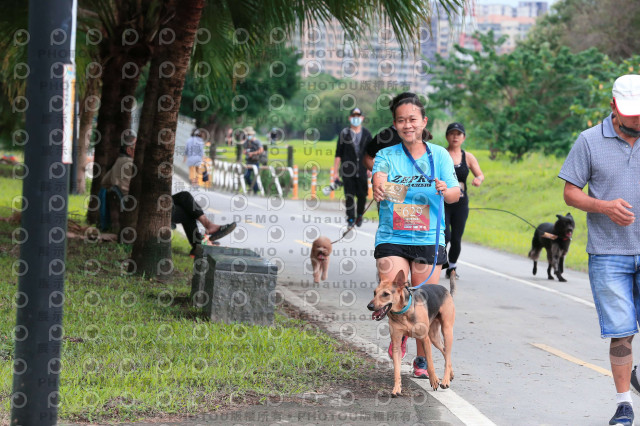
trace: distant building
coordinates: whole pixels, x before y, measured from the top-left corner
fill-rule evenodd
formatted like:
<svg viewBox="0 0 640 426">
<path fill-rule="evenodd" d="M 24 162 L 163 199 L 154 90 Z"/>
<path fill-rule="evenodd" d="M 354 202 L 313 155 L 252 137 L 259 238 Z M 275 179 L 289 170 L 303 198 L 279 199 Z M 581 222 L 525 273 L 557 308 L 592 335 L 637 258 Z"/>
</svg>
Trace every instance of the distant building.
<svg viewBox="0 0 640 426">
<path fill-rule="evenodd" d="M 436 52 L 445 57 L 449 56 L 454 44 L 470 49 L 477 50 L 481 49 L 480 43 L 473 38 L 473 32 L 478 31 L 484 34 L 492 30 L 496 39 L 504 35 L 508 36 L 499 53 L 508 53 L 515 49 L 517 41 L 524 39 L 539 17 L 547 13 L 549 4 L 545 1 L 521 1 L 516 8 L 506 4 L 475 4 L 475 7 L 467 11 L 465 23 L 459 19 L 452 24 L 445 18 L 438 19 L 435 35 L 437 42 Z"/>
<path fill-rule="evenodd" d="M 405 51 L 403 56 L 398 40 L 388 25 L 376 25 L 377 30 L 368 36 L 363 37 L 358 46 L 354 46 L 338 21 L 334 19 L 325 24 L 305 25 L 291 42 L 301 53 L 302 78 L 314 76 L 323 72 L 340 79 L 351 79 L 375 90 L 386 89 L 396 91 L 407 89 L 419 92 L 427 90 L 436 53 L 448 58 L 454 44 L 458 44 L 466 48 L 478 50 L 482 47 L 472 35 L 476 30 L 485 33 L 493 29 L 496 38 L 507 35 L 507 40 L 499 53 L 507 53 L 514 49 L 517 41 L 525 38 L 538 17 L 548 11 L 547 1 L 521 1 L 517 7 L 495 3 L 480 5 L 466 12 L 465 23 L 458 15 L 451 20 L 439 6 L 429 24 L 420 29 L 419 52 Z"/>
<path fill-rule="evenodd" d="M 421 29 L 420 51 L 415 53 L 409 48 L 403 53 L 400 48 L 400 44 L 389 26 L 381 25 L 369 37 L 363 37 L 359 44 L 355 47 L 336 19 L 328 23 L 315 26 L 307 26 L 301 30 L 302 37 L 298 36 L 291 43 L 301 51 L 302 78 L 309 77 L 323 72 L 340 79 L 350 79 L 364 83 L 372 87 L 389 89 L 393 91 L 406 90 L 423 91 L 427 88 L 430 62 L 421 57 L 426 50 L 433 57 L 430 49 L 424 50 L 423 45 L 434 42 L 427 27 Z"/>
<path fill-rule="evenodd" d="M 470 31 L 466 31 L 464 38 L 467 43 L 475 29 L 483 34 L 493 30 L 496 39 L 504 35 L 508 36 L 499 53 L 507 53 L 514 50 L 518 41 L 524 39 L 539 17 L 545 14 L 548 10 L 548 3 L 544 1 L 521 1 L 517 7 L 501 4 L 493 4 L 477 5 L 472 16 L 473 20 L 470 26 Z"/>
</svg>

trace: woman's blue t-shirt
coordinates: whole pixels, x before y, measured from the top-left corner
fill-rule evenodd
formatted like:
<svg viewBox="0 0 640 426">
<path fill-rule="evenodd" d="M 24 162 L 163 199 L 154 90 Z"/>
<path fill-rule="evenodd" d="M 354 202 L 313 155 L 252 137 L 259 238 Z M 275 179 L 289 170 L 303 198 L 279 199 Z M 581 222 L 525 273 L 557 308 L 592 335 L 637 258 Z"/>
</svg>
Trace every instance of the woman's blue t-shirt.
<svg viewBox="0 0 640 426">
<path fill-rule="evenodd" d="M 379 224 L 375 240 L 375 245 L 386 243 L 405 245 L 434 245 L 436 238 L 437 213 L 440 205 L 440 198 L 435 189 L 435 181 L 429 182 L 415 167 L 405 153 L 401 143 L 378 151 L 376 155 L 372 173 L 385 172 L 389 175 L 387 181 L 404 185 L 408 187 L 406 196 L 402 206 L 385 199 L 380 203 Z M 426 143 L 432 154 L 435 171 L 431 170 L 428 152 L 415 161 L 425 174 L 445 181 L 448 187 L 459 187 L 452 159 L 446 149 L 437 145 Z M 407 230 L 415 223 L 421 228 L 426 228 L 426 214 L 405 220 L 400 216 L 404 214 L 416 215 L 416 206 L 428 206 L 429 211 L 428 222 L 428 230 Z M 439 245 L 445 246 L 444 227 L 444 209 L 440 210 L 441 220 Z M 424 211 L 424 207 L 418 207 L 418 214 Z"/>
</svg>

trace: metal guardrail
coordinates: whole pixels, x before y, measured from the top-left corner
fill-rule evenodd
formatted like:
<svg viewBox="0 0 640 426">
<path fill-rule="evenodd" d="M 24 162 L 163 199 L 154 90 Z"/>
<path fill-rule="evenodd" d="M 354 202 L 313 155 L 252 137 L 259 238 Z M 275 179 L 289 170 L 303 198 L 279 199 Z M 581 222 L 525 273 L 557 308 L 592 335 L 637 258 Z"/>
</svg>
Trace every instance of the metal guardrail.
<svg viewBox="0 0 640 426">
<path fill-rule="evenodd" d="M 271 176 L 278 196 L 282 197 L 284 193 L 282 185 L 279 178 L 283 172 L 287 172 L 291 178 L 289 183 L 285 188 L 292 186 L 294 182 L 294 171 L 292 167 L 287 167 L 277 168 L 282 170 L 279 174 L 275 166 L 265 166 L 249 165 L 241 163 L 224 161 L 216 159 L 213 164 L 213 169 L 211 175 L 212 186 L 232 192 L 241 192 L 245 194 L 249 191 L 255 182 L 261 195 L 265 196 L 265 190 L 264 185 L 260 176 L 260 171 L 267 170 Z M 245 175 L 248 169 L 253 170 L 253 176 L 249 186 L 245 180 Z"/>
</svg>

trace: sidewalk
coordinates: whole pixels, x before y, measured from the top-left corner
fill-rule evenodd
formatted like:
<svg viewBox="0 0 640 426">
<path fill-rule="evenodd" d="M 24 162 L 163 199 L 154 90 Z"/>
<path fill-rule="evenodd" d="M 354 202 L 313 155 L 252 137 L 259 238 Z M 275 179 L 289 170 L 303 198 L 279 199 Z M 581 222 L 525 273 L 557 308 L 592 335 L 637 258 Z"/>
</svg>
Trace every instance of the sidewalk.
<svg viewBox="0 0 640 426">
<path fill-rule="evenodd" d="M 440 425 L 460 424 L 443 420 L 447 415 L 435 400 L 427 396 L 427 392 L 406 380 L 403 392 L 407 395 L 400 398 L 389 399 L 388 393 L 367 397 L 346 389 L 330 395 L 304 394 L 286 401 L 274 401 L 259 405 L 246 406 L 240 409 L 226 412 L 207 414 L 181 419 L 168 419 L 151 423 L 134 423 L 138 426 L 179 425 L 189 426 L 206 425 L 269 425 L 281 424 L 304 425 L 338 425 L 342 424 L 365 425 L 391 424 L 396 425 L 413 425 L 417 424 Z"/>
</svg>

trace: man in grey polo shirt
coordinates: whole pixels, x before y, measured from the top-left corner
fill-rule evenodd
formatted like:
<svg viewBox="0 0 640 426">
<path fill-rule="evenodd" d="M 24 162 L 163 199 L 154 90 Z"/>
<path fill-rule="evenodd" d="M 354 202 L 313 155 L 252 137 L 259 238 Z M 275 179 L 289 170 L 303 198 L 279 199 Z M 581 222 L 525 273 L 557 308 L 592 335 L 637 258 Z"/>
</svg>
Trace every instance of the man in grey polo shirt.
<svg viewBox="0 0 640 426">
<path fill-rule="evenodd" d="M 634 417 L 630 393 L 630 383 L 638 393 L 640 389 L 636 375 L 636 368 L 632 369 L 633 356 L 631 342 L 638 329 L 638 322 L 640 318 L 640 222 L 635 221 L 635 213 L 640 211 L 640 75 L 624 75 L 614 82 L 611 105 L 612 113 L 601 123 L 581 133 L 571 150 L 559 174 L 560 179 L 565 180 L 564 199 L 567 204 L 587 212 L 588 240 L 586 250 L 589 254 L 589 274 L 592 291 L 601 329 L 601 338 L 610 338 L 610 362 L 617 394 L 618 407 L 609 425 L 631 425 Z M 588 195 L 582 190 L 588 183 Z"/>
</svg>

